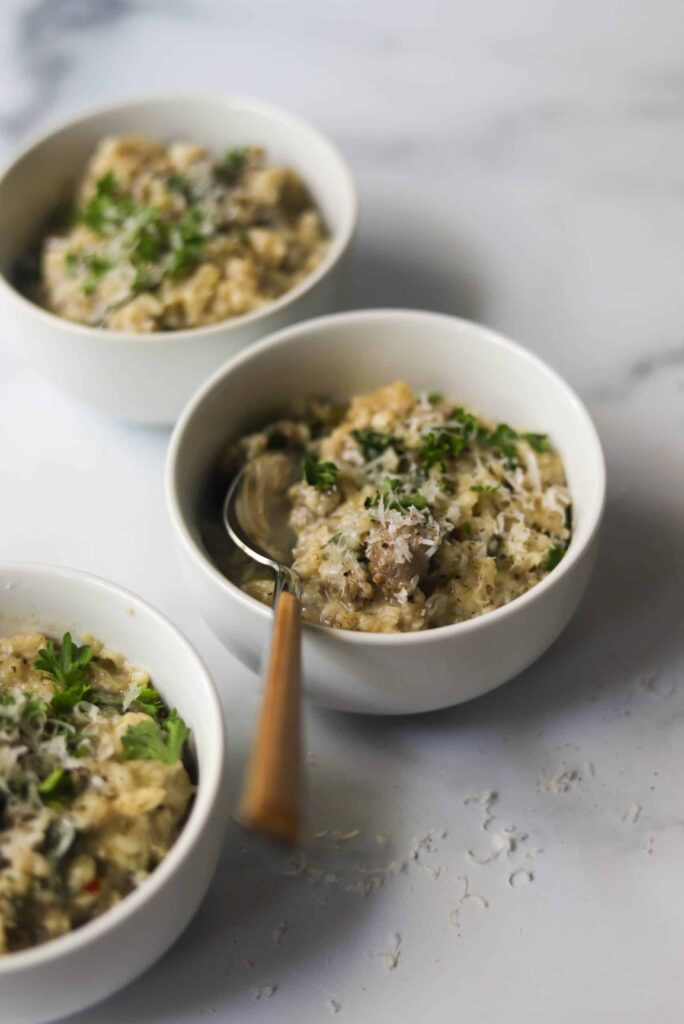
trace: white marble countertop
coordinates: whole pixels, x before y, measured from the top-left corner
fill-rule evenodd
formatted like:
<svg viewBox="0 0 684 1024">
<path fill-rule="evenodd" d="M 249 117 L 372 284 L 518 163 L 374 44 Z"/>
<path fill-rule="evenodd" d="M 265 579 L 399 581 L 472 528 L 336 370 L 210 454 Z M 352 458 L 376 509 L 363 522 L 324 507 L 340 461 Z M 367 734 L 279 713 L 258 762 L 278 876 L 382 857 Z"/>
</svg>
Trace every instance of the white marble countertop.
<svg viewBox="0 0 684 1024">
<path fill-rule="evenodd" d="M 72 1024 L 321 1021 L 421 1024 L 642 1024 L 680 1020 L 684 1003 L 684 882 L 682 604 L 684 577 L 684 346 L 684 74 L 680 57 L 684 13 L 677 2 L 504 0 L 487 4 L 358 0 L 285 4 L 273 0 L 6 0 L 0 14 L 0 147 L 4 153 L 46 120 L 102 100 L 159 89 L 217 89 L 259 95 L 295 109 L 331 134 L 350 158 L 362 192 L 363 219 L 350 305 L 402 304 L 459 313 L 496 326 L 541 354 L 581 390 L 606 444 L 610 493 L 602 552 L 588 595 L 570 628 L 539 663 L 496 693 L 451 711 L 403 720 L 372 720 L 306 710 L 311 834 L 320 832 L 292 875 L 286 859 L 231 827 L 212 892 L 186 934 L 157 966 L 126 990 Z M 0 332 L 0 557 L 64 562 L 110 577 L 144 595 L 178 622 L 205 656 L 221 689 L 227 715 L 235 796 L 257 704 L 257 682 L 221 649 L 186 598 L 174 556 L 160 486 L 167 434 L 124 427 L 74 408 L 6 350 Z M 485 790 L 498 793 L 486 831 L 486 807 L 466 799 Z"/>
</svg>

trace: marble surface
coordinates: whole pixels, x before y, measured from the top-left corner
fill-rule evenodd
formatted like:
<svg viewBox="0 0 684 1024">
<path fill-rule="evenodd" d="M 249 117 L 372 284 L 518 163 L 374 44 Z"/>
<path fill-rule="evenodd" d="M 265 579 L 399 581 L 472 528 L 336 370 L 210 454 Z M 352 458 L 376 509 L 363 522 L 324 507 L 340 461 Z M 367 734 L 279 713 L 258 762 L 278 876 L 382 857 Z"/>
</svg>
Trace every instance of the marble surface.
<svg viewBox="0 0 684 1024">
<path fill-rule="evenodd" d="M 675 0 L 462 2 L 214 0 L 5 0 L 0 11 L 0 148 L 5 155 L 28 132 L 87 103 L 167 88 L 240 91 L 289 105 L 330 133 L 349 157 L 361 189 L 362 226 L 349 305 L 407 304 L 466 315 L 500 328 L 542 354 L 581 391 L 595 418 L 607 451 L 610 493 L 601 559 L 586 599 L 569 629 L 540 662 L 501 690 L 467 706 L 415 719 L 375 720 L 306 711 L 311 836 L 304 859 L 294 864 L 231 827 L 212 892 L 186 934 L 157 966 L 126 990 L 71 1024 L 327 1021 L 463 1024 L 639 1024 L 680 1020 L 683 1000 L 684 888 L 682 628 L 684 493 L 684 287 L 684 73 L 681 62 L 682 8 Z M 234 800 L 257 705 L 257 682 L 222 651 L 189 603 L 178 575 L 160 487 L 167 434 L 124 427 L 76 409 L 6 350 L 0 327 L 0 557 L 70 563 L 131 586 L 174 618 L 203 652 L 221 689 L 228 723 Z M 495 803 L 467 801 L 485 790 L 498 793 Z"/>
</svg>

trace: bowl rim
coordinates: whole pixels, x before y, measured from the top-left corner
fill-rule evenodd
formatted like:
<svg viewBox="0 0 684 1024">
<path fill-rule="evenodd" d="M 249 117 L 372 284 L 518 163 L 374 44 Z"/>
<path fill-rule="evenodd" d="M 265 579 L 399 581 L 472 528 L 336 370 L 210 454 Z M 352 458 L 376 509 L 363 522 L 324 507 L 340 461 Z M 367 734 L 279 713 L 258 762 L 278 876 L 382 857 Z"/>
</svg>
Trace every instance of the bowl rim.
<svg viewBox="0 0 684 1024">
<path fill-rule="evenodd" d="M 359 203 L 358 192 L 349 165 L 338 148 L 327 135 L 299 115 L 275 104 L 241 94 L 240 93 L 153 93 L 130 98 L 123 101 L 89 107 L 75 115 L 53 121 L 45 128 L 32 134 L 22 146 L 14 151 L 0 168 L 0 204 L 7 178 L 19 162 L 40 145 L 85 122 L 119 112 L 150 105 L 166 106 L 188 101 L 208 105 L 220 104 L 273 118 L 292 128 L 306 132 L 320 144 L 337 167 L 343 184 L 344 202 L 340 201 L 340 208 L 346 211 L 341 229 L 330 236 L 330 245 L 319 265 L 298 284 L 273 301 L 251 312 L 199 327 L 144 333 L 99 328 L 69 320 L 42 307 L 21 293 L 4 272 L 0 271 L 0 291 L 27 314 L 35 316 L 50 326 L 104 343 L 131 344 L 148 344 L 188 340 L 199 341 L 256 324 L 303 297 L 330 273 L 348 250 L 358 224 Z"/>
<path fill-rule="evenodd" d="M 225 733 L 222 709 L 214 683 L 201 657 L 187 638 L 166 616 L 135 593 L 102 577 L 69 567 L 47 563 L 0 561 L 0 574 L 13 574 L 37 578 L 48 576 L 62 579 L 67 578 L 89 589 L 95 588 L 105 592 L 112 600 L 123 601 L 154 619 L 184 647 L 195 662 L 197 672 L 194 685 L 203 688 L 202 710 L 214 735 L 215 752 L 208 767 L 199 775 L 195 796 L 190 814 L 177 839 L 163 860 L 138 887 L 126 896 L 115 906 L 75 930 L 31 948 L 0 956 L 0 978 L 43 966 L 62 957 L 74 954 L 92 942 L 96 942 L 157 896 L 171 877 L 180 869 L 194 849 L 221 796 L 225 774 Z"/>
<path fill-rule="evenodd" d="M 179 451 L 186 431 L 204 403 L 237 368 L 273 349 L 326 328 L 346 324 L 372 324 L 385 320 L 404 320 L 419 325 L 445 323 L 475 332 L 486 342 L 544 372 L 564 395 L 587 429 L 596 485 L 593 500 L 586 511 L 587 527 L 582 543 L 570 544 L 561 562 L 542 580 L 523 594 L 497 609 L 465 621 L 414 632 L 374 633 L 335 628 L 303 621 L 304 632 L 322 633 L 340 643 L 373 648 L 428 644 L 453 637 L 465 636 L 489 628 L 541 600 L 569 574 L 591 546 L 600 528 L 606 501 L 606 476 L 605 459 L 597 430 L 585 405 L 571 386 L 541 358 L 499 332 L 476 322 L 442 313 L 395 307 L 344 312 L 318 317 L 277 331 L 231 358 L 215 371 L 195 393 L 184 408 L 172 433 L 167 453 L 165 476 L 166 505 L 175 534 L 193 563 L 211 582 L 264 621 L 272 617 L 272 610 L 247 594 L 221 573 L 204 552 L 186 523 L 181 507 L 177 483 Z"/>
</svg>

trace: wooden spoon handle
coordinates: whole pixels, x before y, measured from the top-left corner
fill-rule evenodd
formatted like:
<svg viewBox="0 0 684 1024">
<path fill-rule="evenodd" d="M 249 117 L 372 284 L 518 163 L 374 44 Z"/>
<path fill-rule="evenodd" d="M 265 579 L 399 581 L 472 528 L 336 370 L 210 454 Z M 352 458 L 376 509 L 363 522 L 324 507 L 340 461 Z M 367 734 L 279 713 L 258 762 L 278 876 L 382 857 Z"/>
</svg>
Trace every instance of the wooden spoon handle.
<svg viewBox="0 0 684 1024">
<path fill-rule="evenodd" d="M 300 604 L 293 594 L 283 590 L 277 600 L 273 635 L 261 714 L 242 792 L 241 819 L 246 826 L 289 844 L 297 843 L 300 832 L 301 777 L 300 664 Z"/>
</svg>

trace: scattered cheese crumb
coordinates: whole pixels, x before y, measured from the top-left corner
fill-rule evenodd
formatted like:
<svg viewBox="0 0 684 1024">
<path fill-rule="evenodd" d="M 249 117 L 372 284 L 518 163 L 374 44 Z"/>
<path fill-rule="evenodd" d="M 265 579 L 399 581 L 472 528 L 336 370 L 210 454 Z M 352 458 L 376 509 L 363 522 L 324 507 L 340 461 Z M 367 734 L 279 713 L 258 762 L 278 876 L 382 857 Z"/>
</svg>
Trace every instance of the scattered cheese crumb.
<svg viewBox="0 0 684 1024">
<path fill-rule="evenodd" d="M 552 776 L 548 776 L 543 779 L 543 788 L 548 792 L 556 794 L 564 794 L 579 789 L 582 781 L 582 774 L 579 769 L 561 765 Z"/>
<path fill-rule="evenodd" d="M 264 999 L 270 999 L 278 990 L 278 985 L 264 985 L 255 989 L 255 999 L 259 1000 Z"/>
<path fill-rule="evenodd" d="M 470 883 L 467 876 L 458 876 L 458 881 L 463 882 L 463 891 L 459 899 L 459 904 L 463 903 L 467 900 L 471 900 L 484 909 L 488 909 L 489 903 L 487 899 L 478 893 L 474 893 L 470 891 Z"/>
<path fill-rule="evenodd" d="M 533 882 L 534 876 L 532 872 L 524 869 L 518 869 L 510 874 L 508 882 L 511 887 L 517 889 L 522 888 Z"/>
<path fill-rule="evenodd" d="M 622 815 L 622 820 L 632 823 L 636 823 L 640 816 L 642 808 L 641 804 L 634 802 L 632 802 L 624 812 Z"/>
</svg>

